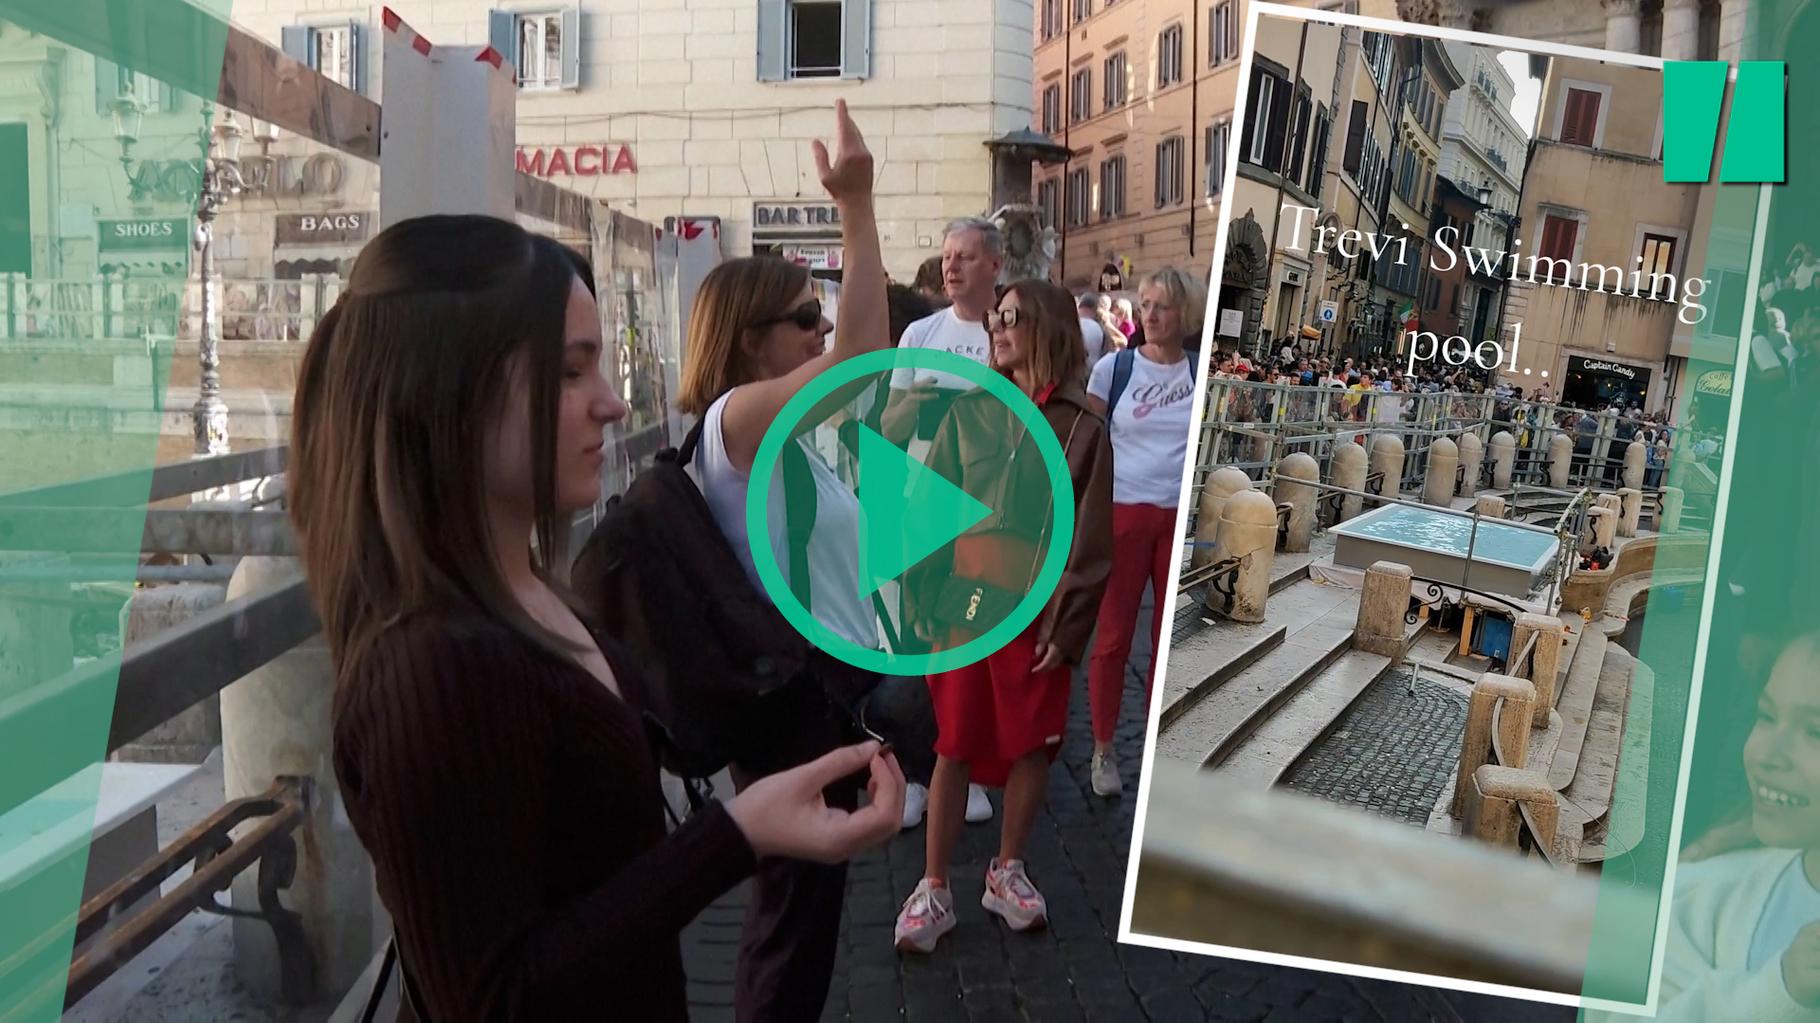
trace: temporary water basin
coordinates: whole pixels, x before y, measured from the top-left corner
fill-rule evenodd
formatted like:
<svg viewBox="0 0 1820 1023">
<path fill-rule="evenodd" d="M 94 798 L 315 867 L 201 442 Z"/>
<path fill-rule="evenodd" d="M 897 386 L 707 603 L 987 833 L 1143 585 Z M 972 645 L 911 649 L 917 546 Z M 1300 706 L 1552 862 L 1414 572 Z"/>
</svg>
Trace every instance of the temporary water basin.
<svg viewBox="0 0 1820 1023">
<path fill-rule="evenodd" d="M 1558 552 L 1558 539 L 1550 532 L 1540 528 L 1481 517 L 1474 535 L 1473 518 L 1416 507 L 1388 504 L 1331 528 L 1336 540 L 1334 564 L 1363 570 L 1380 560 L 1408 565 L 1417 577 L 1522 598 L 1535 589 Z"/>
</svg>

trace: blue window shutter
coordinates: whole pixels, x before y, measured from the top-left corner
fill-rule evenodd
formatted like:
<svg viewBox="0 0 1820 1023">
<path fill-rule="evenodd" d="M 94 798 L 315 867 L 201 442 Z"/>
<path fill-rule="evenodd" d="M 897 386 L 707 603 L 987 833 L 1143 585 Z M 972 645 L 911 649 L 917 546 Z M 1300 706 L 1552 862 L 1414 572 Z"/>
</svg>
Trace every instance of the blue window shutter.
<svg viewBox="0 0 1820 1023">
<path fill-rule="evenodd" d="M 515 77 L 519 75 L 520 69 L 518 69 L 519 55 L 517 19 L 511 11 L 491 10 L 488 16 L 488 41 L 491 46 L 502 54 L 505 61 L 513 65 Z"/>
<path fill-rule="evenodd" d="M 870 77 L 871 8 L 873 0 L 842 0 L 843 13 L 842 68 L 841 77 L 849 79 L 861 79 Z"/>
<path fill-rule="evenodd" d="M 561 86 L 566 89 L 578 88 L 580 76 L 581 33 L 580 28 L 581 12 L 579 6 L 566 9 L 562 12 L 561 29 L 562 60 L 561 77 Z"/>
<path fill-rule="evenodd" d="M 281 49 L 288 56 L 313 68 L 316 62 L 311 44 L 312 31 L 308 26 L 284 26 L 281 30 Z"/>
<path fill-rule="evenodd" d="M 95 92 L 97 113 L 106 114 L 110 112 L 110 105 L 120 94 L 118 66 L 111 62 L 95 57 Z"/>
<path fill-rule="evenodd" d="M 757 47 L 757 68 L 759 81 L 783 81 L 787 76 L 787 62 L 788 46 L 787 33 L 789 14 L 787 0 L 758 0 Z"/>
<path fill-rule="evenodd" d="M 367 40 L 365 36 L 365 26 L 358 22 L 349 22 L 349 40 L 351 64 L 351 79 L 349 86 L 352 90 L 363 95 L 366 95 L 366 52 Z"/>
</svg>

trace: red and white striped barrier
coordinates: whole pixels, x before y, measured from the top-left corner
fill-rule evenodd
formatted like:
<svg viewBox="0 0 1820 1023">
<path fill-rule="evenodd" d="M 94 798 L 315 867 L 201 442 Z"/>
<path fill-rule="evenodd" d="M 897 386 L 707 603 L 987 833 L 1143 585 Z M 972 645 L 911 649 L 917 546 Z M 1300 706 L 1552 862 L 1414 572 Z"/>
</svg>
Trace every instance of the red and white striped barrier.
<svg viewBox="0 0 1820 1023">
<path fill-rule="evenodd" d="M 402 220 L 435 213 L 481 213 L 508 219 L 515 217 L 515 146 L 516 82 L 502 54 L 490 45 L 477 47 L 435 46 L 388 7 L 381 15 L 383 30 L 380 221 L 382 228 Z"/>
</svg>

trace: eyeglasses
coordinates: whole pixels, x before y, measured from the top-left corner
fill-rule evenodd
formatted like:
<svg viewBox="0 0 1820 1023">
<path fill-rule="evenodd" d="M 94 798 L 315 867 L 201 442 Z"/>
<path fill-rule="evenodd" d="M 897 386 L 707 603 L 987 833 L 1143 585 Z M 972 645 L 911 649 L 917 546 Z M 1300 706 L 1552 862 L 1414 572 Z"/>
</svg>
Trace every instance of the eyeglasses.
<svg viewBox="0 0 1820 1023">
<path fill-rule="evenodd" d="M 805 331 L 816 330 L 823 320 L 823 308 L 819 299 L 812 299 L 799 306 L 780 315 L 759 322 L 756 327 L 762 328 L 788 322 Z"/>
<path fill-rule="evenodd" d="M 988 331 L 1007 330 L 1021 323 L 1021 309 L 1017 307 L 1013 307 L 1000 310 L 991 310 L 987 312 L 985 319 L 985 325 Z"/>
</svg>

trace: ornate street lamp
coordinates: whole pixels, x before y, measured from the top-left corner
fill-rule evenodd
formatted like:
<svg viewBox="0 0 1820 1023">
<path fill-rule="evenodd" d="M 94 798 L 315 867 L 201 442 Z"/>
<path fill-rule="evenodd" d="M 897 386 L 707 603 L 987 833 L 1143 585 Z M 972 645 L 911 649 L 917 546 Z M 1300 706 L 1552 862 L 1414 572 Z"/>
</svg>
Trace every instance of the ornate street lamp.
<svg viewBox="0 0 1820 1023">
<path fill-rule="evenodd" d="M 219 367 L 219 349 L 221 338 L 221 284 L 215 269 L 212 241 L 214 220 L 225 202 L 244 191 L 248 184 L 239 165 L 243 131 L 230 113 L 218 123 L 214 121 L 214 106 L 210 104 L 204 106 L 205 124 L 213 124 L 204 159 L 200 192 L 197 198 L 195 243 L 199 251 L 199 273 L 201 284 L 199 355 L 201 369 L 199 395 L 193 410 L 194 456 L 201 457 L 224 454 L 229 450 L 228 409 L 222 397 Z"/>
</svg>

